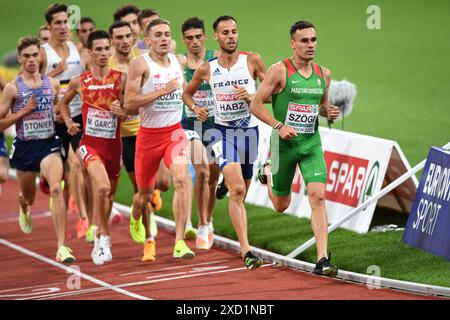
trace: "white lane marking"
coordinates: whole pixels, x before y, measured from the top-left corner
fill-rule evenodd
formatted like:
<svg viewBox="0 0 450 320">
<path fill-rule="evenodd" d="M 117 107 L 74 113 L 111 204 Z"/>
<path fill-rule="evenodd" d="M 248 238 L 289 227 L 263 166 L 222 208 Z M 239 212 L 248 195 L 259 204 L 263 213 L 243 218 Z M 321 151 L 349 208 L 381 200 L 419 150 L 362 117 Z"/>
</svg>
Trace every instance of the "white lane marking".
<svg viewBox="0 0 450 320">
<path fill-rule="evenodd" d="M 31 214 L 32 220 L 37 219 L 46 218 L 51 216 L 51 212 L 50 211 L 46 211 L 46 212 L 35 214 Z M 0 219 L 0 223 L 4 223 L 13 222 L 19 221 L 19 215 L 18 213 L 16 217 L 11 217 Z"/>
<path fill-rule="evenodd" d="M 221 260 L 217 261 L 214 261 L 201 263 L 185 265 L 181 266 L 172 267 L 168 267 L 159 269 L 155 269 L 143 271 L 135 272 L 130 273 L 120 274 L 120 276 L 124 276 L 140 274 L 149 273 L 153 273 L 168 270 L 180 269 L 184 268 L 188 268 L 194 266 L 208 265 L 213 264 L 224 263 L 230 261 L 228 260 Z"/>
<path fill-rule="evenodd" d="M 175 273 L 167 274 L 163 274 L 152 276 L 145 277 L 145 279 L 151 279 L 167 277 L 177 275 L 186 274 L 197 273 L 202 272 L 229 268 L 229 266 L 218 266 L 220 267 L 202 268 L 195 268 L 191 271 L 187 271 Z"/>
<path fill-rule="evenodd" d="M 57 285 L 64 284 L 64 282 L 58 282 L 56 283 L 46 284 L 33 286 L 17 288 L 9 289 L 5 290 L 1 290 L 0 293 L 12 292 L 17 291 L 21 291 L 30 289 L 34 289 L 39 288 L 46 287 L 46 288 Z"/>
<path fill-rule="evenodd" d="M 12 294 L 0 295 L 0 298 L 8 298 L 25 297 L 29 297 L 33 298 L 33 296 L 38 296 L 44 294 L 50 294 L 61 291 L 61 289 L 60 288 L 52 287 L 46 287 L 48 288 L 44 288 L 34 289 L 33 288 L 32 293 L 25 293 L 21 294 L 21 293 Z"/>
<path fill-rule="evenodd" d="M 116 286 L 112 285 L 81 272 L 77 269 L 68 267 L 62 264 L 52 260 L 37 253 L 15 244 L 5 239 L 0 238 L 0 243 L 10 248 L 20 252 L 24 254 L 34 258 L 40 260 L 53 266 L 61 269 L 69 273 L 75 274 L 77 276 L 101 286 L 109 290 L 112 290 L 127 296 L 142 300 L 151 300 L 150 298 L 139 295 L 122 289 Z"/>
<path fill-rule="evenodd" d="M 229 268 L 229 266 L 218 266 L 216 267 L 207 267 L 197 268 L 193 268 L 193 271 L 189 271 L 192 272 L 199 272 L 210 271 L 223 269 L 225 268 Z"/>
<path fill-rule="evenodd" d="M 150 280 L 131 283 L 128 283 L 116 285 L 117 288 L 122 288 L 149 284 L 181 279 L 208 275 L 245 270 L 245 267 L 241 267 L 237 268 L 210 272 L 202 273 L 198 273 L 190 274 L 182 276 Z M 61 298 L 71 296 L 96 292 L 107 290 L 106 288 L 95 288 L 93 289 L 88 289 L 70 292 L 49 295 L 45 295 L 31 298 L 24 298 L 19 300 L 43 299 L 41 300 L 50 299 Z M 276 263 L 272 263 L 270 264 L 266 264 L 260 267 L 262 268 L 265 267 L 269 267 L 276 266 Z M 258 272 L 257 270 L 253 272 Z"/>
</svg>

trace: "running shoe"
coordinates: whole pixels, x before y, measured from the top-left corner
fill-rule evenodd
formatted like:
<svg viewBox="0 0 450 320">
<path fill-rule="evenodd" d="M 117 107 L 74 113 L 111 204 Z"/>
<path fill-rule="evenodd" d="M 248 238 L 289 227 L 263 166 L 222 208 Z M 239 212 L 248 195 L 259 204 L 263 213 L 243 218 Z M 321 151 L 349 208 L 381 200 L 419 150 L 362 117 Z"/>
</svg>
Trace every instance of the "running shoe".
<svg viewBox="0 0 450 320">
<path fill-rule="evenodd" d="M 76 225 L 75 230 L 76 228 L 77 238 L 79 239 L 87 236 L 87 232 L 89 228 L 89 224 L 88 219 L 84 219 L 80 217 L 77 222 Z"/>
<path fill-rule="evenodd" d="M 93 224 L 91 224 L 88 229 L 86 233 L 86 237 L 85 238 L 86 242 L 93 243 L 94 243 L 94 229 L 97 227 Z"/>
<path fill-rule="evenodd" d="M 129 226 L 131 238 L 137 243 L 144 243 L 146 234 L 145 228 L 142 222 L 142 214 L 139 219 L 140 220 L 135 220 L 132 214 L 130 216 L 130 228 Z"/>
<path fill-rule="evenodd" d="M 112 261 L 112 253 L 110 247 L 111 247 L 110 236 L 106 236 L 102 235 L 100 237 L 100 248 L 104 249 L 102 250 L 104 254 L 103 258 L 104 262 L 107 262 Z"/>
<path fill-rule="evenodd" d="M 209 249 L 208 232 L 208 226 L 206 225 L 204 226 L 199 226 L 196 237 L 196 248 L 204 250 L 208 250 Z"/>
<path fill-rule="evenodd" d="M 68 247 L 64 245 L 61 245 L 58 250 L 56 256 L 56 261 L 61 262 L 65 264 L 74 263 L 76 260 L 74 256 L 72 254 L 72 250 Z"/>
<path fill-rule="evenodd" d="M 174 258 L 189 259 L 190 259 L 194 258 L 195 254 L 193 251 L 191 251 L 184 241 L 185 240 L 178 240 L 174 248 L 173 255 Z"/>
<path fill-rule="evenodd" d="M 258 170 L 257 176 L 261 184 L 267 184 L 267 176 L 264 172 L 264 170 L 266 166 L 271 164 L 271 159 L 267 159 L 266 162 L 261 165 Z"/>
<path fill-rule="evenodd" d="M 25 213 L 22 211 L 22 207 L 20 205 L 20 210 L 19 223 L 21 230 L 26 234 L 30 234 L 32 231 L 32 223 L 30 211 L 30 210 L 29 206 L 28 209 L 27 213 Z"/>
<path fill-rule="evenodd" d="M 263 260 L 260 258 L 254 255 L 252 251 L 248 250 L 244 257 L 244 264 L 248 270 L 253 270 L 259 267 L 263 264 Z"/>
<path fill-rule="evenodd" d="M 143 252 L 143 256 L 141 259 L 142 262 L 152 261 L 156 260 L 156 245 L 154 240 L 146 240 L 145 243 Z"/>
<path fill-rule="evenodd" d="M 100 243 L 100 238 L 97 237 L 96 232 L 97 230 L 97 226 L 94 226 L 93 231 L 94 244 L 93 249 L 91 253 L 91 258 L 95 265 L 103 265 L 104 263 L 104 258 L 105 254 L 104 250 L 101 246 Z"/>
<path fill-rule="evenodd" d="M 153 207 L 154 211 L 159 211 L 162 207 L 163 202 L 160 193 L 161 193 L 159 189 L 155 189 L 153 192 L 151 200 L 151 203 Z"/>
<path fill-rule="evenodd" d="M 49 185 L 47 181 L 43 175 L 40 175 L 39 183 L 39 187 L 41 191 L 45 194 L 49 195 L 50 193 L 50 189 Z"/>
<path fill-rule="evenodd" d="M 150 215 L 150 234 L 154 237 L 156 237 L 158 233 L 158 229 L 157 224 L 156 222 L 154 213 L 151 210 Z"/>
<path fill-rule="evenodd" d="M 326 276 L 331 277 L 333 278 L 337 276 L 338 272 L 338 268 L 332 264 L 331 265 L 330 259 L 331 261 L 331 254 L 330 252 L 328 260 L 326 257 L 322 257 L 316 264 L 315 268 L 313 272 L 314 274 Z"/>
<path fill-rule="evenodd" d="M 224 198 L 228 192 L 228 190 L 225 184 L 225 179 L 223 178 L 221 183 L 217 186 L 216 191 L 216 198 L 219 199 L 219 200 Z"/>
<path fill-rule="evenodd" d="M 187 224 L 186 223 L 185 232 L 185 239 L 190 240 L 196 240 L 196 236 L 197 230 L 193 227 L 191 223 Z"/>
<path fill-rule="evenodd" d="M 112 207 L 110 216 L 109 221 L 110 224 L 112 225 L 119 224 L 123 219 L 123 217 L 120 211 L 119 211 L 114 207 Z"/>
<path fill-rule="evenodd" d="M 214 240 L 214 230 L 213 226 L 212 221 L 208 224 L 208 249 L 209 249 L 213 246 Z"/>
</svg>

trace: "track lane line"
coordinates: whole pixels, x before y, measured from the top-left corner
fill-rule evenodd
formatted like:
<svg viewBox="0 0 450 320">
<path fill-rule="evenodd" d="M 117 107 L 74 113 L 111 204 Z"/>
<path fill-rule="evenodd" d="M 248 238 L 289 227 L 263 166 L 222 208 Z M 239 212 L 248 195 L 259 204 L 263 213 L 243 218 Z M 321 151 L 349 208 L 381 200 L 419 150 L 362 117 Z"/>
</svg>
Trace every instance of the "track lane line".
<svg viewBox="0 0 450 320">
<path fill-rule="evenodd" d="M 110 284 L 86 274 L 76 269 L 71 268 L 50 259 L 37 253 L 15 244 L 5 239 L 0 238 L 0 244 L 4 244 L 3 245 L 17 251 L 58 268 L 62 269 L 68 273 L 71 273 L 93 283 L 94 283 L 102 287 L 106 290 L 112 290 L 116 292 L 136 299 L 143 300 L 151 300 L 153 299 L 140 295 L 139 295 Z"/>
<path fill-rule="evenodd" d="M 246 270 L 246 267 L 238 267 L 238 268 L 216 271 L 201 273 L 197 273 L 180 276 L 176 277 L 172 277 L 160 279 L 156 279 L 116 285 L 117 288 L 122 288 L 134 286 L 139 286 L 147 284 L 176 280 L 201 276 L 237 271 Z M 35 297 L 32 299 L 43 299 L 41 300 L 50 299 L 61 298 L 65 297 L 91 293 L 96 292 L 107 290 L 106 288 L 95 288 L 91 289 L 87 289 L 70 292 L 51 294 L 44 295 Z M 261 266 L 260 268 L 267 267 L 271 267 L 277 265 L 274 263 L 266 264 Z M 21 300 L 31 300 L 31 298 L 22 298 Z"/>
</svg>

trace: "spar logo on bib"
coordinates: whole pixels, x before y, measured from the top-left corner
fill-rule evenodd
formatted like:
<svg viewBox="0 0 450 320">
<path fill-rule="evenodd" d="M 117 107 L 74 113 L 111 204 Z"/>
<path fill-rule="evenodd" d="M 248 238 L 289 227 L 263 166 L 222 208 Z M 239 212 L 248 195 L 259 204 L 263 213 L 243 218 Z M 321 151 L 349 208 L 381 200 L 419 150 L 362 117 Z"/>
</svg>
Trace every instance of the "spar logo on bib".
<svg viewBox="0 0 450 320">
<path fill-rule="evenodd" d="M 365 187 L 366 178 L 368 171 L 369 160 L 348 155 L 325 151 L 324 154 L 328 173 L 325 198 L 329 200 L 347 205 L 353 207 L 357 207 L 360 198 L 364 193 L 368 191 Z"/>
</svg>

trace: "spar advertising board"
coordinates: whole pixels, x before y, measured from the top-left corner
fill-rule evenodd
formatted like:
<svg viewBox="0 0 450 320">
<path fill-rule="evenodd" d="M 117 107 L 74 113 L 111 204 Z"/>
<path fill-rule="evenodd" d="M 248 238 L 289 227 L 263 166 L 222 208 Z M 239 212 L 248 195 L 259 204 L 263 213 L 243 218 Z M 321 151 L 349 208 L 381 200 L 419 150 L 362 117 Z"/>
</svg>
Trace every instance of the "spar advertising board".
<svg viewBox="0 0 450 320">
<path fill-rule="evenodd" d="M 333 129 L 319 127 L 327 170 L 326 197 L 326 205 L 329 223 L 335 223 L 352 210 L 378 192 L 385 185 L 392 181 L 411 168 L 398 144 L 394 141 Z M 406 213 L 410 211 L 418 183 L 417 179 L 413 177 L 379 201 L 383 206 Z M 286 212 L 295 216 L 311 218 L 311 211 L 306 192 L 305 186 L 298 167 L 292 185 L 292 202 Z M 368 231 L 377 204 L 376 202 L 341 226 L 363 234 Z M 245 202 L 273 208 L 267 193 L 267 186 L 259 183 L 255 174 Z M 271 128 L 265 124 L 260 122 L 260 136 L 258 160 L 255 166 L 255 173 L 260 163 L 264 162 L 268 158 Z"/>
</svg>

